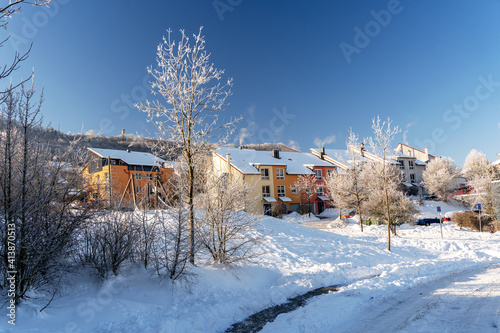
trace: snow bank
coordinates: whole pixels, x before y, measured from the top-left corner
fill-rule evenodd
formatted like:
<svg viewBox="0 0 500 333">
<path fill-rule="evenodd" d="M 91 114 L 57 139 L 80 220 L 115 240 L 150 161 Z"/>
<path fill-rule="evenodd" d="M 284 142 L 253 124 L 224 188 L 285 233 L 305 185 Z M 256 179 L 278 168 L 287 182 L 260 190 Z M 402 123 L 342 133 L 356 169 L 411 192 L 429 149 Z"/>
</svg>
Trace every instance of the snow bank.
<svg viewBox="0 0 500 333">
<path fill-rule="evenodd" d="M 263 332 L 313 332 L 340 331 L 358 318 L 359 314 L 369 310 L 379 302 L 419 285 L 474 267 L 500 262 L 500 235 L 461 230 L 452 222 L 443 223 L 443 240 L 439 225 L 423 226 L 406 226 L 398 229 L 398 235 L 392 237 L 391 252 L 387 251 L 387 228 L 383 225 L 364 226 L 364 233 L 360 232 L 356 220 L 349 220 L 344 228 L 313 229 L 285 220 L 263 217 L 260 227 L 254 232 L 265 237 L 257 249 L 261 254 L 257 263 L 230 270 L 210 265 L 203 254 L 197 257 L 197 267 L 193 269 L 195 283 L 173 285 L 167 280 L 162 281 L 149 271 L 138 269 L 132 270 L 99 286 L 86 275 L 74 276 L 71 285 L 40 314 L 39 309 L 46 304 L 43 300 L 33 300 L 18 307 L 16 327 L 9 326 L 6 319 L 0 321 L 0 331 L 11 332 L 25 331 L 40 332 L 211 332 L 224 331 L 233 324 L 262 309 L 285 302 L 289 298 L 319 287 L 340 284 L 344 285 L 338 293 L 326 294 L 310 300 L 306 306 L 288 314 L 283 314 L 263 328 Z M 298 217 L 290 213 L 289 219 L 297 221 Z M 429 204 L 423 207 L 431 211 L 434 207 Z"/>
<path fill-rule="evenodd" d="M 314 222 L 319 221 L 319 218 L 312 214 L 306 214 L 302 215 L 296 212 L 292 212 L 292 213 L 285 215 L 283 215 L 282 219 L 288 222 L 299 224 L 310 222 Z"/>
</svg>

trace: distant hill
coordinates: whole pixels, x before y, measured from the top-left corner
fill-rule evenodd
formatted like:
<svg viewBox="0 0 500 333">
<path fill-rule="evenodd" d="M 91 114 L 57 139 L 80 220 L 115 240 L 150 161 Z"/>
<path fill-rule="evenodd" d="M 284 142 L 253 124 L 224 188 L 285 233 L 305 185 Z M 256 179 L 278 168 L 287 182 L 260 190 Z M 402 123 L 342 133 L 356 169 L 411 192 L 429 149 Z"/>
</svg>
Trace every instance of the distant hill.
<svg viewBox="0 0 500 333">
<path fill-rule="evenodd" d="M 92 130 L 85 134 L 77 133 L 69 133 L 65 134 L 58 130 L 48 127 L 41 133 L 54 154 L 58 155 L 68 150 L 72 141 L 79 140 L 78 147 L 85 148 L 89 147 L 96 148 L 123 150 L 129 149 L 135 151 L 153 153 L 151 147 L 158 143 L 159 138 L 151 138 L 130 134 L 108 137 L 103 134 L 95 134 Z M 269 151 L 276 149 L 282 151 L 296 151 L 280 143 L 264 143 L 262 144 L 248 144 L 240 147 L 247 149 L 251 149 Z M 176 156 L 158 156 L 164 159 L 169 160 L 175 159 Z M 229 146 L 236 147 L 234 144 Z M 176 143 L 170 143 L 174 146 Z"/>
</svg>

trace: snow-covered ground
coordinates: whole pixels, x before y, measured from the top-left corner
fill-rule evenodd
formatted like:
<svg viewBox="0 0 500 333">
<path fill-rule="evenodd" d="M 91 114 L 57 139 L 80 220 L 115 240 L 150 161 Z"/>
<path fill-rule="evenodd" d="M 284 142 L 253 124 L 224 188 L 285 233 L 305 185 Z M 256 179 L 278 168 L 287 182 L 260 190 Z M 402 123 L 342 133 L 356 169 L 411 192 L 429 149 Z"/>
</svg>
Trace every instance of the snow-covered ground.
<svg viewBox="0 0 500 333">
<path fill-rule="evenodd" d="M 483 326 L 498 330 L 491 322 L 498 322 L 499 300 L 498 287 L 485 293 L 475 292 L 473 283 L 451 288 L 451 283 L 466 283 L 458 278 L 470 273 L 469 277 L 488 284 L 493 281 L 490 274 L 499 274 L 495 265 L 500 264 L 500 234 L 481 233 L 460 229 L 452 222 L 444 222 L 442 239 L 439 225 L 423 226 L 403 225 L 392 238 L 391 253 L 387 249 L 387 230 L 385 226 L 365 226 L 363 234 L 354 219 L 342 224 L 324 224 L 325 220 L 312 221 L 308 225 L 321 224 L 325 229 L 310 228 L 301 223 L 264 217 L 257 232 L 264 235 L 264 242 L 256 249 L 262 253 L 258 263 L 230 270 L 211 266 L 201 259 L 194 270 L 196 282 L 189 285 L 173 285 L 168 281 L 160 281 L 143 270 L 134 269 L 99 286 L 84 274 L 73 277 L 73 282 L 44 312 L 37 311 L 45 304 L 42 300 L 25 303 L 18 309 L 15 327 L 8 325 L 6 315 L 0 323 L 0 331 L 17 332 L 222 332 L 233 324 L 262 309 L 285 302 L 289 298 L 319 287 L 340 284 L 344 285 L 338 292 L 319 296 L 309 300 L 307 305 L 291 313 L 281 315 L 264 327 L 263 332 L 336 332 L 359 331 L 365 323 L 363 319 L 375 314 L 383 306 L 404 301 L 402 296 L 411 293 L 416 300 L 431 295 L 431 291 L 452 288 L 464 293 L 463 297 L 448 298 L 448 304 L 482 296 L 497 305 L 496 319 L 488 316 L 490 323 Z M 431 302 L 437 311 L 404 323 L 405 332 L 456 331 L 445 329 L 447 324 L 438 321 L 446 312 L 455 310 L 454 305 L 447 306 Z M 438 329 L 422 326 L 423 321 L 418 318 L 431 318 Z M 426 203 L 421 213 L 432 213 L 437 203 Z M 460 209 L 440 204 L 443 212 Z M 470 312 L 463 311 L 464 317 Z"/>
</svg>

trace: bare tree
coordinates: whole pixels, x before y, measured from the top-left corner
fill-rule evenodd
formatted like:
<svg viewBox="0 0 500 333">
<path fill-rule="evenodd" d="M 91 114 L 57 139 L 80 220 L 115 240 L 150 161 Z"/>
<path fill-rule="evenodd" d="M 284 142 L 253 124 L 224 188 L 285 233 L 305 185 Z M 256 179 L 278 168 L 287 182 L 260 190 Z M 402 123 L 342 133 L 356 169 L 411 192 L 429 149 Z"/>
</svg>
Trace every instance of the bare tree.
<svg viewBox="0 0 500 333">
<path fill-rule="evenodd" d="M 458 183 L 458 179 L 461 171 L 451 158 L 444 158 L 438 157 L 438 158 L 431 160 L 427 165 L 423 173 L 423 178 L 422 185 L 426 187 L 430 194 L 436 195 L 440 200 L 447 201 L 449 195 L 456 187 Z"/>
<path fill-rule="evenodd" d="M 494 198 L 492 186 L 492 181 L 495 180 L 496 172 L 494 165 L 487 158 L 485 154 L 473 149 L 467 156 L 463 166 L 463 170 L 468 183 L 474 190 L 472 194 L 468 197 L 468 201 L 473 205 L 480 203 L 483 204 L 487 213 L 493 216 L 494 212 Z"/>
<path fill-rule="evenodd" d="M 382 122 L 378 116 L 372 120 L 372 128 L 374 132 L 374 138 L 369 140 L 372 150 L 381 160 L 381 170 L 380 174 L 383 184 L 385 198 L 386 218 L 388 226 L 388 249 L 390 252 L 391 238 L 391 214 L 389 198 L 389 193 L 390 189 L 387 179 L 386 171 L 389 164 L 390 159 L 388 154 L 395 136 L 400 132 L 399 126 L 392 126 L 392 122 L 388 117 L 387 121 Z"/>
<path fill-rule="evenodd" d="M 8 19 L 13 15 L 21 11 L 21 7 L 23 4 L 27 4 L 35 6 L 44 6 L 49 4 L 51 0 L 12 0 L 0 7 L 0 27 L 5 29 L 8 24 Z M 27 51 L 23 53 L 15 52 L 12 61 L 9 63 L 4 65 L 0 64 L 0 80 L 4 79 L 10 76 L 15 70 L 19 68 L 20 63 L 26 60 L 31 50 L 31 44 Z M 14 86 L 11 85 L 7 90 L 0 92 L 0 101 L 7 96 L 4 94 L 14 89 L 21 85 L 23 83 L 28 81 L 31 77 L 30 77 Z M 10 37 L 8 37 L 0 41 L 0 48 L 3 47 Z"/>
<path fill-rule="evenodd" d="M 45 291 L 54 293 L 59 289 L 59 282 L 68 268 L 68 259 L 76 244 L 76 232 L 91 213 L 87 206 L 74 213 L 72 200 L 77 187 L 81 182 L 80 172 L 68 172 L 67 169 L 78 167 L 84 161 L 75 149 L 77 142 L 73 142 L 68 151 L 55 157 L 46 146 L 44 138 L 40 136 L 42 132 L 40 116 L 41 98 L 39 102 L 35 102 L 35 91 L 33 87 L 23 88 L 18 92 L 7 90 L 2 109 L 3 132 L 0 141 L 0 230 L 2 241 L 2 260 L 0 271 L 3 279 L 2 288 L 6 286 L 7 279 L 15 278 L 15 302 L 27 298 L 29 291 L 35 289 L 39 292 Z"/>
<path fill-rule="evenodd" d="M 252 251 L 254 247 L 261 239 L 253 235 L 251 231 L 257 224 L 259 220 L 258 216 L 244 212 L 257 199 L 250 196 L 254 185 L 244 181 L 240 178 L 229 174 L 216 174 L 210 169 L 207 176 L 207 190 L 198 197 L 201 209 L 201 216 L 198 223 L 197 234 L 202 246 L 211 256 L 215 264 L 231 264 L 248 261 L 254 258 L 256 253 Z"/>
<path fill-rule="evenodd" d="M 302 205 L 304 204 L 304 201 L 308 203 L 308 211 L 310 217 L 311 205 L 311 201 L 316 195 L 316 175 L 300 175 L 295 183 L 296 188 L 301 197 Z"/>
<path fill-rule="evenodd" d="M 210 56 L 205 49 L 205 40 L 200 27 L 199 34 L 193 35 L 194 43 L 190 44 L 187 35 L 181 30 L 182 38 L 178 44 L 171 39 L 171 30 L 167 31 L 168 35 L 158 47 L 157 54 L 157 69 L 148 68 L 148 72 L 153 78 L 152 84 L 153 94 L 160 95 L 164 98 L 165 105 L 158 101 L 151 102 L 147 100 L 145 105 L 141 103 L 136 106 L 147 115 L 148 121 L 152 122 L 157 130 L 157 135 L 163 142 L 172 141 L 180 143 L 180 147 L 175 149 L 181 154 L 182 162 L 186 164 L 189 177 L 187 195 L 189 213 L 191 248 L 191 261 L 194 265 L 195 247 L 195 225 L 194 202 L 196 177 L 195 166 L 196 155 L 205 154 L 211 144 L 216 144 L 227 139 L 228 132 L 232 132 L 236 120 L 224 121 L 219 121 L 219 115 L 226 105 L 226 98 L 231 95 L 232 78 L 221 84 L 224 71 L 216 69 L 209 61 Z M 172 146 L 162 145 L 155 147 L 159 153 L 166 153 L 165 149 L 170 151 Z"/>
</svg>

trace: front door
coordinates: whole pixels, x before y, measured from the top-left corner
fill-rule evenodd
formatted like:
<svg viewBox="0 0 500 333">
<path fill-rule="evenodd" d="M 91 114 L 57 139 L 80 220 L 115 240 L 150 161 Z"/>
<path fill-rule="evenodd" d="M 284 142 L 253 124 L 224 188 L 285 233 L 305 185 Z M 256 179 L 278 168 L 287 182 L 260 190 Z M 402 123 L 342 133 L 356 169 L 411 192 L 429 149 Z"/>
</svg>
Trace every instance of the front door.
<svg viewBox="0 0 500 333">
<path fill-rule="evenodd" d="M 271 205 L 269 204 L 264 204 L 264 215 L 266 215 L 270 216 L 272 211 Z"/>
<path fill-rule="evenodd" d="M 318 214 L 321 214 L 325 209 L 325 203 L 323 202 L 318 202 Z"/>
</svg>

